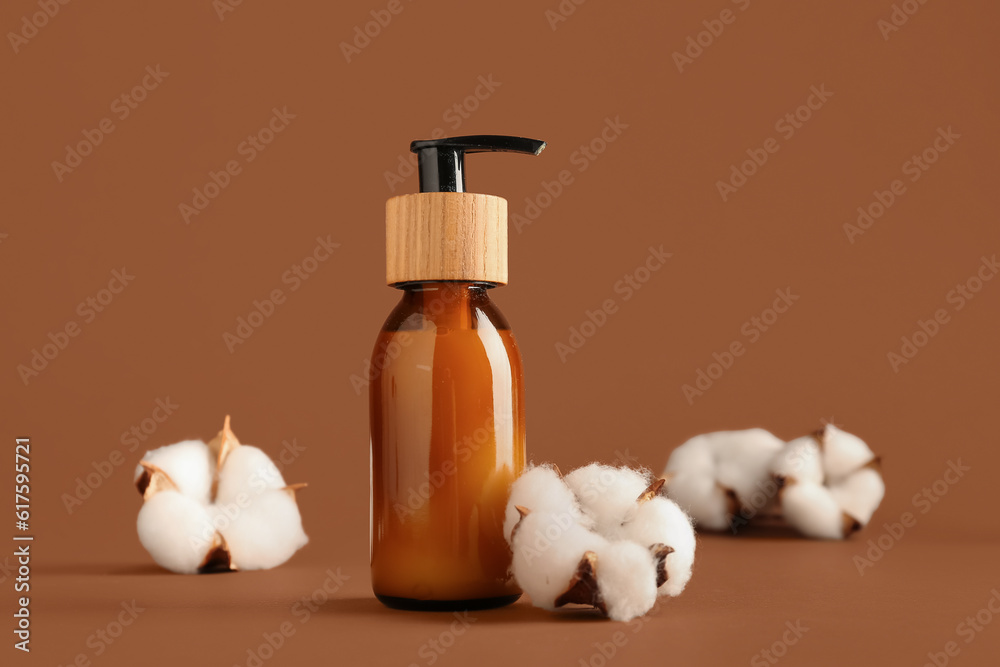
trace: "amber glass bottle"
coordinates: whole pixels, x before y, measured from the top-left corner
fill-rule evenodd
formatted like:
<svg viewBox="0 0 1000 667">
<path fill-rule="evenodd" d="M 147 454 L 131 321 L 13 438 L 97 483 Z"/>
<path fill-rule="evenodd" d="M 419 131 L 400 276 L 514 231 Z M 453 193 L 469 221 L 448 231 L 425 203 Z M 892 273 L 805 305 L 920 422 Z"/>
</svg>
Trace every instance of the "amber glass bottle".
<svg viewBox="0 0 1000 667">
<path fill-rule="evenodd" d="M 410 149 L 418 155 L 421 192 L 393 197 L 386 202 L 386 283 L 403 291 L 402 299 L 385 322 L 375 345 L 370 376 L 371 464 L 371 575 L 375 596 L 389 606 L 411 609 L 478 609 L 509 604 L 520 595 L 510 576 L 511 553 L 502 532 L 510 486 L 525 464 L 524 394 L 521 357 L 508 324 L 489 298 L 489 289 L 507 283 L 507 201 L 498 196 L 464 192 L 464 156 L 466 152 L 507 151 L 538 155 L 546 144 L 525 138 L 487 135 L 413 142 Z"/>
<path fill-rule="evenodd" d="M 372 364 L 379 371 L 371 383 L 372 487 L 372 584 L 377 597 L 390 606 L 412 608 L 481 608 L 511 603 L 520 595 L 509 576 L 510 552 L 502 531 L 509 486 L 523 468 L 525 457 L 524 428 L 524 397 L 521 357 L 507 322 L 489 298 L 490 284 L 462 282 L 413 282 L 402 285 L 403 297 L 384 325 L 376 343 Z"/>
</svg>

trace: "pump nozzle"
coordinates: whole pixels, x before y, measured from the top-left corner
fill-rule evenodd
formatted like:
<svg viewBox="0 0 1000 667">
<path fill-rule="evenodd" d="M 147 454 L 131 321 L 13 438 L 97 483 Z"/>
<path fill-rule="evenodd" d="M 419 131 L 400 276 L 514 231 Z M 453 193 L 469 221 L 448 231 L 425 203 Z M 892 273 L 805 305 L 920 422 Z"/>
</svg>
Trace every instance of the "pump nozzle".
<svg viewBox="0 0 1000 667">
<path fill-rule="evenodd" d="M 521 137 L 497 135 L 473 135 L 429 140 L 413 141 L 410 146 L 410 150 L 418 155 L 418 163 L 420 192 L 465 192 L 464 157 L 465 153 L 488 152 L 514 152 L 534 155 L 538 155 L 546 146 L 545 142 Z"/>
</svg>

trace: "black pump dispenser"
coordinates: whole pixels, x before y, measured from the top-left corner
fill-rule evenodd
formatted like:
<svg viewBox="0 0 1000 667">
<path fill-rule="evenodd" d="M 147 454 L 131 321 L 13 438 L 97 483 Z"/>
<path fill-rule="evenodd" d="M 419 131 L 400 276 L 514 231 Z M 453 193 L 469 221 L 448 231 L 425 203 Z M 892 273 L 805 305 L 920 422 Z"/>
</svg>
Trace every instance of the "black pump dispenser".
<svg viewBox="0 0 1000 667">
<path fill-rule="evenodd" d="M 514 136 L 494 135 L 472 135 L 432 140 L 413 141 L 409 149 L 418 155 L 418 161 L 420 192 L 465 192 L 464 157 L 465 153 L 490 152 L 512 152 L 537 155 L 547 146 L 543 141 Z"/>
</svg>

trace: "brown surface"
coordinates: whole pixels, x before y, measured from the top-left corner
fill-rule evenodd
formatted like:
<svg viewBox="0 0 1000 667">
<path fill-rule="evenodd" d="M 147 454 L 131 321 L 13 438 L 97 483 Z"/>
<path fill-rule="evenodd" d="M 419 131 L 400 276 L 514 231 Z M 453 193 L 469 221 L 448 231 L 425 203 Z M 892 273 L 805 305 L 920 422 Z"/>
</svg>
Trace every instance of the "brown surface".
<svg viewBox="0 0 1000 667">
<path fill-rule="evenodd" d="M 843 544 L 761 539 L 703 539 L 690 589 L 664 606 L 609 664 L 746 664 L 800 618 L 810 629 L 779 664 L 920 664 L 951 640 L 960 642 L 954 665 L 995 665 L 1000 635 L 996 621 L 964 644 L 957 625 L 986 605 L 999 577 L 995 469 L 1000 282 L 992 280 L 965 303 L 948 294 L 999 250 L 997 183 L 997 4 L 928 2 L 884 40 L 877 21 L 890 19 L 893 2 L 863 3 L 585 3 L 553 31 L 544 16 L 551 3 L 410 3 L 348 64 L 338 45 L 386 3 L 242 3 L 220 21 L 211 3 L 68 3 L 17 52 L 0 57 L 3 78 L 0 254 L 3 442 L 28 434 L 34 443 L 34 647 L 31 663 L 68 664 L 126 600 L 148 610 L 93 664 L 162 664 L 191 659 L 191 647 L 218 664 L 246 664 L 246 650 L 288 617 L 291 601 L 316 589 L 330 566 L 353 578 L 268 664 L 430 664 L 418 652 L 450 619 L 382 610 L 370 597 L 367 581 L 367 393 L 352 386 L 397 295 L 384 287 L 383 200 L 417 188 L 415 174 L 391 191 L 383 173 L 396 170 L 410 140 L 442 133 L 518 132 L 550 142 L 542 156 L 470 156 L 468 189 L 508 197 L 512 214 L 510 286 L 496 293 L 526 359 L 529 455 L 569 469 L 588 460 L 626 457 L 659 468 L 673 445 L 704 430 L 762 425 L 789 439 L 831 420 L 867 439 L 884 460 L 889 494 L 871 526 Z M 215 433 L 227 411 L 245 441 L 287 453 L 289 479 L 311 483 L 300 496 L 311 544 L 287 566 L 268 573 L 187 578 L 157 573 L 134 537 L 139 497 L 130 484 L 131 469 L 145 447 Z M 550 615 L 521 604 L 478 619 L 435 664 L 577 664 L 620 627 L 578 614 Z M 671 56 L 729 6 L 735 19 L 681 74 Z M 106 119 L 115 129 L 60 183 L 50 164 Z M 861 577 L 853 560 L 908 510 L 918 521 Z M 67 326 L 78 335 L 26 387 L 15 368 Z M 744 353 L 691 405 L 681 390 L 738 341 Z M 914 183 L 903 164 L 950 128 L 961 137 Z M 180 207 L 232 160 L 229 185 L 186 225 Z M 894 204 L 851 244 L 843 228 L 897 180 Z M 894 371 L 886 357 L 937 314 L 944 323 L 914 358 Z M 724 202 L 715 185 L 749 152 L 769 160 Z M 119 438 L 168 398 L 177 408 L 133 451 Z M 112 474 L 70 515 L 60 498 L 106 460 Z M 833 93 L 789 139 L 774 123 L 824 88 Z M 95 317 L 77 304 L 100 292 L 123 266 L 135 278 Z M 753 323 L 787 287 L 799 299 L 755 340 Z M 971 468 L 934 503 L 913 497 L 943 478 L 950 459 Z M 242 343 L 233 338 L 256 301 L 276 300 L 274 313 Z M 673 254 L 637 291 L 615 283 L 644 266 L 659 248 Z M 573 354 L 571 331 L 604 307 L 607 322 Z M 17 30 L 35 2 L 15 0 L 0 8 L 3 31 Z M 116 98 L 144 79 L 155 88 L 125 119 Z M 270 123 L 278 134 L 250 163 L 240 142 Z M 564 170 L 562 192 L 528 225 L 526 200 L 555 190 Z M 592 161 L 578 150 L 603 132 L 612 142 Z M 309 255 L 317 259 L 308 280 L 287 272 Z M 481 98 L 465 120 L 452 109 L 478 90 Z M 11 579 L 3 581 L 3 615 L 10 623 Z M 0 480 L 11 480 L 12 455 L 4 455 Z"/>
</svg>

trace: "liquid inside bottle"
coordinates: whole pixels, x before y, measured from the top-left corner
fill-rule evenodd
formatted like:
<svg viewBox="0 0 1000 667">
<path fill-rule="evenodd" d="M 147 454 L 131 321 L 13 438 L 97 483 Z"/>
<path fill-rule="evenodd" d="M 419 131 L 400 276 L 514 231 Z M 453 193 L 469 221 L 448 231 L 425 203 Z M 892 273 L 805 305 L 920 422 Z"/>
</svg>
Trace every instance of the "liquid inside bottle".
<svg viewBox="0 0 1000 667">
<path fill-rule="evenodd" d="M 377 597 L 388 606 L 415 609 L 478 609 L 512 603 L 520 594 L 509 573 L 511 554 L 503 534 L 504 513 L 511 483 L 522 471 L 525 459 L 523 374 L 520 354 L 507 322 L 488 297 L 489 283 L 451 282 L 417 282 L 402 284 L 403 296 L 379 333 L 372 359 L 371 404 L 371 560 L 373 589 Z"/>
</svg>

